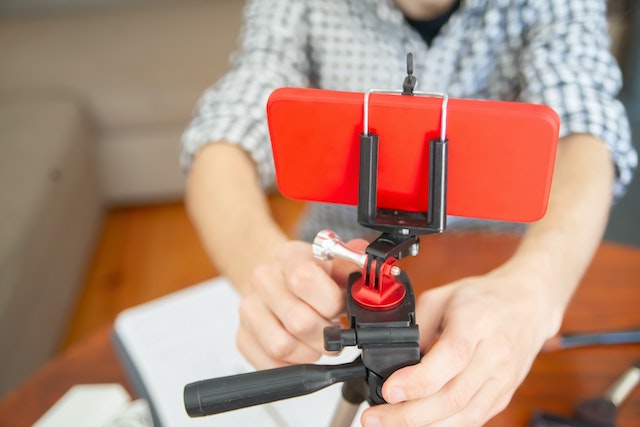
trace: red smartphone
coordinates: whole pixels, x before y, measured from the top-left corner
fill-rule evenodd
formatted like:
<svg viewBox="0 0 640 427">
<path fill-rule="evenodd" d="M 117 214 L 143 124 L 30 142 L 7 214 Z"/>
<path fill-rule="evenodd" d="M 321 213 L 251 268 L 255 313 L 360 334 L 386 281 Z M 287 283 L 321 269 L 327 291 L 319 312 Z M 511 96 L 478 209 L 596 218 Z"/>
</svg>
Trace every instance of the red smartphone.
<svg viewBox="0 0 640 427">
<path fill-rule="evenodd" d="M 518 222 L 532 222 L 541 218 L 546 210 L 552 177 L 560 123 L 555 110 L 543 105 L 512 102 L 454 99 L 450 98 L 446 108 L 446 136 L 448 141 L 447 192 L 447 214 L 460 216 Z M 279 88 L 270 95 L 267 105 L 267 113 L 278 186 L 283 195 L 293 199 L 354 205 L 358 203 L 360 135 L 363 131 L 365 94 L 304 88 Z M 376 133 L 379 137 L 377 200 L 379 208 L 417 212 L 427 212 L 428 189 L 429 141 L 440 136 L 443 98 L 434 97 L 371 93 L 368 104 L 368 131 Z"/>
</svg>

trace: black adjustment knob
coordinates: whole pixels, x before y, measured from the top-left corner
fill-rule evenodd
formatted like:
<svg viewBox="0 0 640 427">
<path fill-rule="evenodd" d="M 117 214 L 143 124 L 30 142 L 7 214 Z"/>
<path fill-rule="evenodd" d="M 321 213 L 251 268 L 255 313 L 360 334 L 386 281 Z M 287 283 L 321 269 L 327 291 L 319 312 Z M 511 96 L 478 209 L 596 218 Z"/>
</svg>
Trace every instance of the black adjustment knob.
<svg viewBox="0 0 640 427">
<path fill-rule="evenodd" d="M 341 351 L 343 347 L 356 345 L 356 335 L 355 330 L 349 329 L 343 329 L 338 326 L 332 326 L 324 328 L 324 335 L 325 349 L 328 351 Z"/>
</svg>

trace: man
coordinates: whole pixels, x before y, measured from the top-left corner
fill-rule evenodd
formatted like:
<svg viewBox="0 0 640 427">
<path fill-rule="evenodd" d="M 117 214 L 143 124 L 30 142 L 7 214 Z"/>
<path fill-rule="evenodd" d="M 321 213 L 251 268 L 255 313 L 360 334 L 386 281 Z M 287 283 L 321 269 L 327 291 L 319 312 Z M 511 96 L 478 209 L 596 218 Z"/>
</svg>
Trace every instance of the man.
<svg viewBox="0 0 640 427">
<path fill-rule="evenodd" d="M 623 107 L 615 98 L 620 86 L 620 73 L 608 50 L 604 0 L 341 0 L 257 0 L 248 2 L 241 50 L 234 59 L 233 70 L 203 95 L 197 113 L 183 138 L 183 163 L 188 170 L 187 205 L 211 258 L 242 294 L 241 325 L 236 341 L 243 354 L 259 369 L 315 361 L 322 353 L 322 331 L 344 311 L 344 281 L 349 268 L 343 264 L 314 261 L 308 242 L 290 241 L 271 219 L 263 191 L 273 185 L 274 175 L 264 109 L 270 91 L 281 86 L 313 86 L 334 90 L 365 91 L 371 88 L 399 88 L 407 52 L 414 53 L 414 70 L 420 90 L 447 92 L 450 97 L 496 99 L 547 104 L 556 110 L 563 121 L 548 211 L 542 220 L 528 227 L 514 256 L 503 265 L 482 276 L 467 278 L 420 294 L 415 309 L 425 355 L 419 364 L 398 370 L 385 382 L 382 392 L 388 404 L 367 409 L 361 419 L 364 426 L 445 426 L 480 425 L 505 408 L 545 340 L 558 332 L 564 310 L 601 238 L 612 200 L 622 195 L 637 163 Z M 314 204 L 302 229 L 305 236 L 330 227 L 345 237 L 359 236 L 353 209 Z M 362 240 L 351 244 L 362 248 Z"/>
</svg>

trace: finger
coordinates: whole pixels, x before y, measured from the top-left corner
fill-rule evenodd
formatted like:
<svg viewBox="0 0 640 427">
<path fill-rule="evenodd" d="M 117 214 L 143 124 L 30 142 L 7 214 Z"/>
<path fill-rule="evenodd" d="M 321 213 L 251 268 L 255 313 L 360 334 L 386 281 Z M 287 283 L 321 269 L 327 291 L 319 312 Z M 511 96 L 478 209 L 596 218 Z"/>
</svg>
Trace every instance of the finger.
<svg viewBox="0 0 640 427">
<path fill-rule="evenodd" d="M 280 254 L 289 255 L 278 264 L 267 265 L 257 268 L 251 278 L 252 287 L 255 297 L 263 301 L 265 305 L 286 331 L 296 339 L 319 352 L 324 352 L 323 329 L 334 324 L 325 317 L 337 317 L 345 303 L 342 291 L 310 257 L 309 245 L 301 242 L 290 242 Z M 304 289 L 311 290 L 310 294 L 305 295 L 306 301 L 293 293 L 290 287 Z M 263 340 L 267 339 L 262 331 L 255 330 L 256 336 Z M 316 309 L 319 303 L 321 312 L 324 306 L 324 313 L 320 314 Z M 271 352 L 271 356 L 284 356 L 284 354 Z M 335 299 L 337 294 L 337 300 L 332 305 L 328 300 Z M 294 281 L 293 287 L 288 281 Z M 316 292 L 322 288 L 325 292 Z M 277 351 L 279 346 L 273 350 Z"/>
<path fill-rule="evenodd" d="M 337 318 L 344 310 L 345 299 L 343 292 L 331 278 L 328 273 L 330 269 L 330 262 L 317 260 L 312 253 L 311 247 L 308 243 L 294 241 L 288 243 L 278 255 L 278 259 L 286 286 L 289 291 L 312 307 L 322 316 L 329 319 Z"/>
<path fill-rule="evenodd" d="M 506 408 L 511 400 L 513 393 L 505 390 L 499 379 L 492 378 L 487 381 L 464 408 L 448 417 L 431 424 L 432 427 L 457 427 L 462 425 L 479 426 L 483 425 L 488 421 Z"/>
<path fill-rule="evenodd" d="M 283 362 L 290 363 L 310 363 L 320 358 L 320 352 L 306 345 L 288 332 L 275 316 L 259 298 L 246 297 L 242 302 L 240 308 L 240 326 L 237 337 L 237 344 L 241 351 L 255 367 L 264 368 L 278 366 Z"/>
<path fill-rule="evenodd" d="M 349 241 L 345 244 L 350 248 L 361 252 L 364 252 L 370 243 L 370 242 L 364 239 L 353 239 Z"/>
<path fill-rule="evenodd" d="M 451 380 L 461 373 L 470 363 L 474 355 L 478 341 L 477 335 L 473 331 L 450 327 L 445 330 L 442 335 L 432 348 L 421 360 L 418 364 L 400 369 L 393 374 L 385 383 L 388 401 L 392 403 L 430 396 L 438 392 Z"/>
<path fill-rule="evenodd" d="M 248 329 L 241 327 L 237 330 L 236 339 L 236 346 L 245 358 L 252 366 L 258 370 L 269 369 L 280 367 L 289 365 L 282 360 L 277 360 L 269 356 L 259 344 L 253 334 L 249 333 Z"/>
<path fill-rule="evenodd" d="M 290 294 L 278 299 L 267 297 L 265 298 L 266 302 L 270 307 L 277 318 L 284 327 L 295 339 L 320 352 L 324 352 L 324 341 L 323 334 L 324 328 L 336 324 L 321 316 L 311 307 L 302 301 Z"/>
<path fill-rule="evenodd" d="M 457 427 L 463 425 L 480 426 L 505 408 L 509 403 L 510 395 L 505 395 L 497 379 L 491 378 L 469 399 L 468 403 L 459 410 L 445 415 L 437 411 L 437 405 L 428 403 L 429 398 L 413 400 L 397 404 L 388 404 L 371 407 L 364 412 L 361 420 L 364 427 L 374 426 L 413 427 L 421 426 L 440 427 Z"/>
<path fill-rule="evenodd" d="M 290 333 L 296 340 L 301 340 L 319 351 L 323 348 L 322 331 L 324 327 L 330 325 L 324 318 L 293 294 L 286 284 L 286 279 L 278 266 L 268 265 L 257 268 L 251 278 L 253 294 L 246 298 L 261 300 L 272 315 L 276 318 L 280 325 Z M 256 319 L 255 334 L 265 340 L 264 334 L 261 330 L 257 330 L 261 317 L 255 317 L 255 313 L 247 311 L 244 317 L 254 316 Z M 306 262 L 314 268 L 313 263 Z"/>
<path fill-rule="evenodd" d="M 432 394 L 422 393 L 416 388 L 411 386 L 408 382 L 415 381 L 417 376 L 423 374 L 417 369 L 409 374 L 409 381 L 401 384 L 399 390 L 396 384 L 395 372 L 384 385 L 381 393 L 390 404 L 409 400 L 421 400 L 421 410 L 425 412 L 423 422 L 433 422 L 450 416 L 462 410 L 466 407 L 475 395 L 500 367 L 495 365 L 490 347 L 481 342 L 468 365 L 461 373 L 446 384 L 437 392 Z M 402 394 L 408 389 L 407 395 Z"/>
<path fill-rule="evenodd" d="M 345 296 L 344 291 L 315 260 L 303 259 L 292 259 L 287 261 L 284 267 L 284 276 L 287 286 L 290 291 L 296 298 L 301 300 L 316 311 L 318 315 L 326 319 L 333 319 L 338 317 L 345 311 Z"/>
<path fill-rule="evenodd" d="M 416 322 L 419 327 L 421 349 L 425 352 L 432 344 L 440 332 L 442 320 L 444 314 L 447 306 L 447 300 L 451 297 L 452 290 L 450 286 L 443 286 L 421 293 L 416 303 Z"/>
<path fill-rule="evenodd" d="M 300 270 L 308 271 L 313 269 L 312 273 L 297 272 L 292 278 L 286 278 L 274 269 L 267 269 L 254 279 L 257 299 L 262 300 L 268 309 L 288 333 L 295 339 L 320 352 L 324 351 L 323 331 L 325 327 L 334 325 L 331 321 L 324 317 L 330 315 L 336 316 L 340 309 L 336 309 L 336 314 L 325 310 L 324 316 L 312 306 L 315 302 L 309 295 L 305 296 L 307 301 L 297 296 L 289 287 L 302 287 L 297 282 L 303 281 L 302 276 L 309 276 L 307 283 L 314 280 L 311 276 L 322 274 L 328 282 L 323 285 L 328 291 L 333 290 L 340 296 L 336 304 L 342 306 L 344 298 L 340 290 L 326 275 L 319 267 L 312 262 L 305 262 L 301 264 Z M 293 280 L 293 284 L 284 284 L 284 280 Z M 321 296 L 317 295 L 317 299 L 321 300 Z M 256 331 L 263 335 L 262 331 Z"/>
</svg>

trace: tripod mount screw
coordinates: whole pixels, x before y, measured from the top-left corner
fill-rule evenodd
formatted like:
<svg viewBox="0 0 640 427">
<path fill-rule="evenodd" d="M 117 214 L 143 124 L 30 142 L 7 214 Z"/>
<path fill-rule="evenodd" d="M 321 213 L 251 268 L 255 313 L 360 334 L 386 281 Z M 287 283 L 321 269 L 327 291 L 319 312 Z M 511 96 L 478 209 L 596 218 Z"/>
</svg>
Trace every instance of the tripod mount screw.
<svg viewBox="0 0 640 427">
<path fill-rule="evenodd" d="M 340 259 L 350 261 L 364 269 L 367 263 L 368 255 L 364 253 L 352 249 L 345 245 L 337 233 L 331 230 L 320 230 L 314 239 L 312 246 L 312 250 L 315 257 L 322 260 Z M 401 269 L 395 265 L 390 265 L 387 272 L 392 276 L 397 276 L 401 273 Z"/>
</svg>

